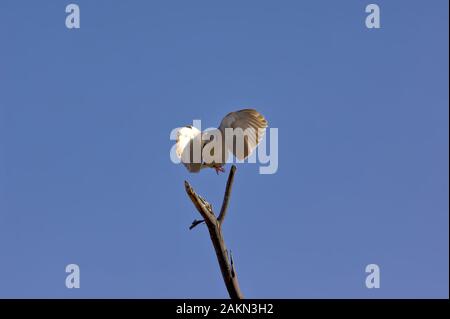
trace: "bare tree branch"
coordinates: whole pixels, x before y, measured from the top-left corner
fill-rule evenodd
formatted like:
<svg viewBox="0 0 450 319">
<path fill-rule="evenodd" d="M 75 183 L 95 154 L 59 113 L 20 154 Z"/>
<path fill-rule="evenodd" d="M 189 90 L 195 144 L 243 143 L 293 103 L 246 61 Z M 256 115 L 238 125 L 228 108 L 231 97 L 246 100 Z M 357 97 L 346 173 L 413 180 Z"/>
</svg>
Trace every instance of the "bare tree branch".
<svg viewBox="0 0 450 319">
<path fill-rule="evenodd" d="M 227 182 L 223 201 L 220 213 L 218 219 L 220 226 L 222 225 L 227 212 L 228 205 L 230 197 L 233 182 L 236 169 L 236 167 L 234 164 L 231 168 Z"/>
<path fill-rule="evenodd" d="M 233 257 L 228 258 L 228 253 L 222 233 L 221 226 L 226 213 L 227 207 L 236 168 L 233 164 L 228 179 L 221 212 L 219 216 L 220 221 L 215 215 L 210 204 L 207 201 L 197 194 L 187 181 L 185 181 L 185 188 L 189 197 L 203 218 L 209 232 L 211 240 L 213 244 L 224 281 L 231 299 L 242 299 L 243 295 L 240 289 L 232 258 Z M 201 223 L 201 221 L 194 220 L 193 224 L 191 226 L 192 228 Z"/>
</svg>

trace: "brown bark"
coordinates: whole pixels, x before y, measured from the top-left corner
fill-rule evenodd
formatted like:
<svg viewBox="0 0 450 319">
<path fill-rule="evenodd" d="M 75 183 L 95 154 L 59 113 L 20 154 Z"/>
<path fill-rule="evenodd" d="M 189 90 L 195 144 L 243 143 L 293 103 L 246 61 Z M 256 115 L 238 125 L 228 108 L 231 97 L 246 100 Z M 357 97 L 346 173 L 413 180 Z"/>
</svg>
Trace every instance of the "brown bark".
<svg viewBox="0 0 450 319">
<path fill-rule="evenodd" d="M 236 168 L 233 164 L 230 171 L 227 182 L 223 201 L 219 216 L 217 218 L 214 213 L 211 206 L 207 201 L 197 194 L 186 180 L 185 183 L 186 192 L 196 208 L 203 218 L 203 221 L 194 220 L 190 228 L 191 229 L 204 221 L 207 227 L 214 247 L 225 285 L 231 299 L 243 299 L 243 295 L 240 289 L 236 273 L 232 256 L 228 256 L 228 251 L 226 247 L 222 232 L 222 225 L 226 215 Z"/>
</svg>

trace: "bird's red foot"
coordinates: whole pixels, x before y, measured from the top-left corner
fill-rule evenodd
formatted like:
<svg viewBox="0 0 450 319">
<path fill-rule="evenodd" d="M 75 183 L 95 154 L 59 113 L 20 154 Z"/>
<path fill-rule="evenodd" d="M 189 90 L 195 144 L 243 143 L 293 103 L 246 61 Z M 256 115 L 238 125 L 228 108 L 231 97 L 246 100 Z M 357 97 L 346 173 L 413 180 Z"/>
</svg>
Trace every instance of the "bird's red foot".
<svg viewBox="0 0 450 319">
<path fill-rule="evenodd" d="M 225 172 L 225 169 L 221 166 L 214 166 L 214 168 L 216 172 L 217 176 L 219 173 L 220 172 Z"/>
</svg>

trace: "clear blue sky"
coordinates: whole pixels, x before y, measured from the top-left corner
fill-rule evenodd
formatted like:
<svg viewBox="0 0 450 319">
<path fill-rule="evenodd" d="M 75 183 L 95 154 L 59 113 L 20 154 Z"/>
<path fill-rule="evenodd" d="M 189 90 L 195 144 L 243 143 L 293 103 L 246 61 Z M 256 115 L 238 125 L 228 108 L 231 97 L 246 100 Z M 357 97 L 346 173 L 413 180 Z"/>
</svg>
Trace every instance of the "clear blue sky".
<svg viewBox="0 0 450 319">
<path fill-rule="evenodd" d="M 81 30 L 68 30 L 65 26 L 65 7 L 70 1 L 0 1 L 0 297 L 86 297 L 215 298 L 228 297 L 205 226 L 189 231 L 188 226 L 198 215 L 183 188 L 185 178 L 217 208 L 221 202 L 226 175 L 217 176 L 212 169 L 191 176 L 185 168 L 169 161 L 170 130 L 200 118 L 207 127 L 216 125 L 228 111 L 255 106 L 279 132 L 279 171 L 273 175 L 259 175 L 257 165 L 239 164 L 224 233 L 228 247 L 232 249 L 242 290 L 247 297 L 312 298 L 448 297 L 449 277 L 449 184 L 448 1 L 380 1 L 382 29 L 369 31 L 365 26 L 365 7 L 371 1 L 138 1 L 74 0 L 81 8 Z M 76 262 L 81 267 L 81 289 L 65 288 L 65 265 Z M 381 289 L 365 288 L 365 265 L 376 262 L 381 267 Z"/>
</svg>

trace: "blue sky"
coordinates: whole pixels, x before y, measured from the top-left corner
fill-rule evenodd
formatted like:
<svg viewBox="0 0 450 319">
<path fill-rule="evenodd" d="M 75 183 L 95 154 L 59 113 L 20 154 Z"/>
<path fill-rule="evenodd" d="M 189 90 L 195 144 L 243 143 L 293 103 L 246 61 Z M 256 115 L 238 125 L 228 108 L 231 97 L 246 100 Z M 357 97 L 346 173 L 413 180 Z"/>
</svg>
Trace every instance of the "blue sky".
<svg viewBox="0 0 450 319">
<path fill-rule="evenodd" d="M 279 132 L 279 169 L 275 175 L 260 175 L 255 164 L 239 164 L 224 231 L 225 239 L 233 253 L 242 291 L 247 298 L 343 298 L 448 297 L 449 246 L 448 33 L 448 1 L 379 1 L 382 29 L 370 30 L 364 26 L 366 1 L 105 1 L 74 0 L 81 8 L 81 29 L 68 31 L 65 26 L 65 7 L 70 1 L 0 1 L 0 297 L 30 297 L 217 298 L 228 297 L 205 226 L 189 232 L 188 227 L 198 215 L 183 188 L 185 178 L 216 207 L 220 206 L 227 175 L 217 176 L 212 169 L 193 175 L 169 160 L 170 130 L 200 118 L 206 127 L 217 125 L 229 111 L 255 106 Z M 65 288 L 65 265 L 76 262 L 81 268 L 81 289 Z M 381 288 L 365 288 L 365 265 L 376 262 L 381 268 Z"/>
</svg>

